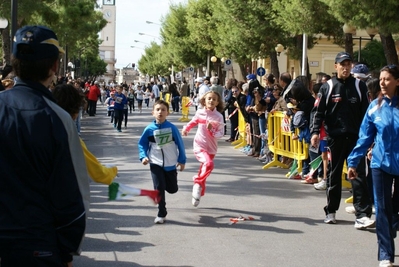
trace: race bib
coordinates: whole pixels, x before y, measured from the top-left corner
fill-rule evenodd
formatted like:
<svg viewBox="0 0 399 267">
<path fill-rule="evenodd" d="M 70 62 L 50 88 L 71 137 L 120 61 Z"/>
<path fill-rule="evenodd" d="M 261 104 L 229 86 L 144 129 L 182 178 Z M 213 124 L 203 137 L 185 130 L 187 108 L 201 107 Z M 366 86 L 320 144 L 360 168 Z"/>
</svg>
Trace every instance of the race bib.
<svg viewBox="0 0 399 267">
<path fill-rule="evenodd" d="M 164 129 L 159 129 L 154 131 L 154 139 L 158 146 L 163 146 L 172 142 L 173 142 L 172 131 L 172 129 L 170 128 L 166 128 Z"/>
</svg>

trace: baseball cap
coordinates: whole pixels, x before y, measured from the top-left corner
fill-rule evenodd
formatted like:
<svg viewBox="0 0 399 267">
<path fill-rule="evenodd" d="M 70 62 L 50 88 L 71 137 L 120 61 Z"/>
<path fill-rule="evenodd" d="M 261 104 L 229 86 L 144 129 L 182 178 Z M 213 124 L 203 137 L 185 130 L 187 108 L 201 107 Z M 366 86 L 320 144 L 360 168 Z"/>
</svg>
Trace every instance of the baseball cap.
<svg viewBox="0 0 399 267">
<path fill-rule="evenodd" d="M 25 26 L 22 28 L 18 29 L 14 37 L 13 50 L 13 55 L 15 58 L 29 61 L 33 61 L 47 58 L 58 57 L 59 53 L 65 53 L 62 47 L 60 47 L 56 34 L 48 28 L 43 26 Z M 25 50 L 21 51 L 21 46 L 28 45 L 30 49 L 30 53 L 26 53 Z"/>
<path fill-rule="evenodd" d="M 247 80 L 252 80 L 256 79 L 256 76 L 253 74 L 248 74 L 246 77 Z"/>
<path fill-rule="evenodd" d="M 352 61 L 352 58 L 349 53 L 345 52 L 341 52 L 339 53 L 338 53 L 335 59 L 335 63 L 340 63 L 346 60 L 348 60 Z"/>
<path fill-rule="evenodd" d="M 203 83 L 203 78 L 199 77 L 195 79 L 195 82 Z"/>
<path fill-rule="evenodd" d="M 352 68 L 351 72 L 355 77 L 362 78 L 367 78 L 368 76 L 369 71 L 368 67 L 364 64 L 357 64 Z"/>
</svg>

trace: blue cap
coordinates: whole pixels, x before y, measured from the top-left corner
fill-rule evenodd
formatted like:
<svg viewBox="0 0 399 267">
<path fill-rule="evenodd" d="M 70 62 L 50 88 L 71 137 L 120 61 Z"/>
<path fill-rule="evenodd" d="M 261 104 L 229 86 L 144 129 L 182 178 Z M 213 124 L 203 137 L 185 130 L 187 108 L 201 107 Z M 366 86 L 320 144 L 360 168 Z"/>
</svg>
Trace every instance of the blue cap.
<svg viewBox="0 0 399 267">
<path fill-rule="evenodd" d="M 22 28 L 18 29 L 14 37 L 13 50 L 13 56 L 18 59 L 30 61 L 33 61 L 42 59 L 58 57 L 59 53 L 66 53 L 60 46 L 56 35 L 53 31 L 46 27 L 42 26 L 25 26 Z M 28 45 L 30 49 L 28 49 L 29 53 L 28 54 L 24 48 L 24 53 L 21 52 L 21 47 L 24 45 Z"/>
<path fill-rule="evenodd" d="M 369 72 L 369 71 L 368 67 L 364 64 L 358 64 L 354 66 L 351 71 L 352 74 L 368 74 Z"/>
<path fill-rule="evenodd" d="M 247 80 L 252 80 L 256 79 L 256 75 L 254 74 L 248 74 L 246 77 Z"/>
</svg>

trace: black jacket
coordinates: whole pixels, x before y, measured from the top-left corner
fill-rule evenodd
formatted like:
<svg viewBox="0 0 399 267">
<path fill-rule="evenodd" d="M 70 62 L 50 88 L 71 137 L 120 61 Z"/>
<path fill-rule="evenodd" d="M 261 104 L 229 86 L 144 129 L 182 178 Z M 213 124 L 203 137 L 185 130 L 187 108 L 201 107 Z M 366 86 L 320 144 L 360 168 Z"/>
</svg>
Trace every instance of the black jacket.
<svg viewBox="0 0 399 267">
<path fill-rule="evenodd" d="M 356 85 L 356 79 L 350 75 L 346 80 L 338 79 L 334 76 L 331 80 L 333 86 L 331 92 L 329 90 L 330 86 L 327 82 L 320 88 L 316 102 L 312 111 L 311 135 L 319 134 L 322 123 L 324 121 L 326 131 L 329 137 L 335 138 L 333 137 L 345 136 L 349 134 L 357 136 L 360 128 L 361 123 L 368 106 L 367 92 L 367 88 L 364 82 L 359 81 L 358 91 Z"/>
</svg>

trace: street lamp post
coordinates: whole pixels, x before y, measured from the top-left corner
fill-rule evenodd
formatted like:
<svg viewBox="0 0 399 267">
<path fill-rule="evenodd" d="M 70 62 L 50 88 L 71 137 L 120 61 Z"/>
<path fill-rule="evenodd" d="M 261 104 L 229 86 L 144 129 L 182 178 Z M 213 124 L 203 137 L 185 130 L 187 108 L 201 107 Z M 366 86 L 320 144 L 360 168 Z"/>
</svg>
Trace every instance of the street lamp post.
<svg viewBox="0 0 399 267">
<path fill-rule="evenodd" d="M 150 21 L 146 21 L 147 24 L 152 24 L 161 26 L 163 25 Z"/>
<path fill-rule="evenodd" d="M 159 39 L 160 40 L 161 40 L 160 37 L 148 34 L 144 33 L 139 33 L 139 35 L 144 35 Z"/>
<path fill-rule="evenodd" d="M 358 36 L 360 37 L 353 37 L 355 34 L 356 36 L 356 27 L 346 24 L 344 24 L 343 29 L 344 33 L 348 35 L 352 35 L 352 38 L 352 39 L 359 40 L 358 60 L 358 62 L 361 62 L 361 58 L 362 40 L 367 40 L 372 41 L 375 35 L 378 34 L 378 30 L 374 28 L 366 28 L 366 31 L 370 38 L 366 37 Z"/>
<path fill-rule="evenodd" d="M 134 40 L 134 42 L 138 43 L 136 42 L 142 43 L 147 45 L 151 45 L 148 43 L 137 40 Z"/>
<path fill-rule="evenodd" d="M 130 46 L 131 48 L 135 48 L 145 50 L 144 48 L 135 46 Z"/>
<path fill-rule="evenodd" d="M 220 80 L 221 83 L 223 83 L 223 74 L 221 70 L 221 64 L 224 63 L 225 59 L 224 57 L 221 59 L 217 58 L 216 56 L 212 56 L 211 59 L 211 61 L 216 68 L 216 71 L 215 76 L 217 76 Z"/>
<path fill-rule="evenodd" d="M 275 48 L 275 52 L 276 51 L 278 56 L 280 56 L 281 52 L 285 51 L 284 50 L 284 46 L 281 44 L 277 44 Z"/>
</svg>

